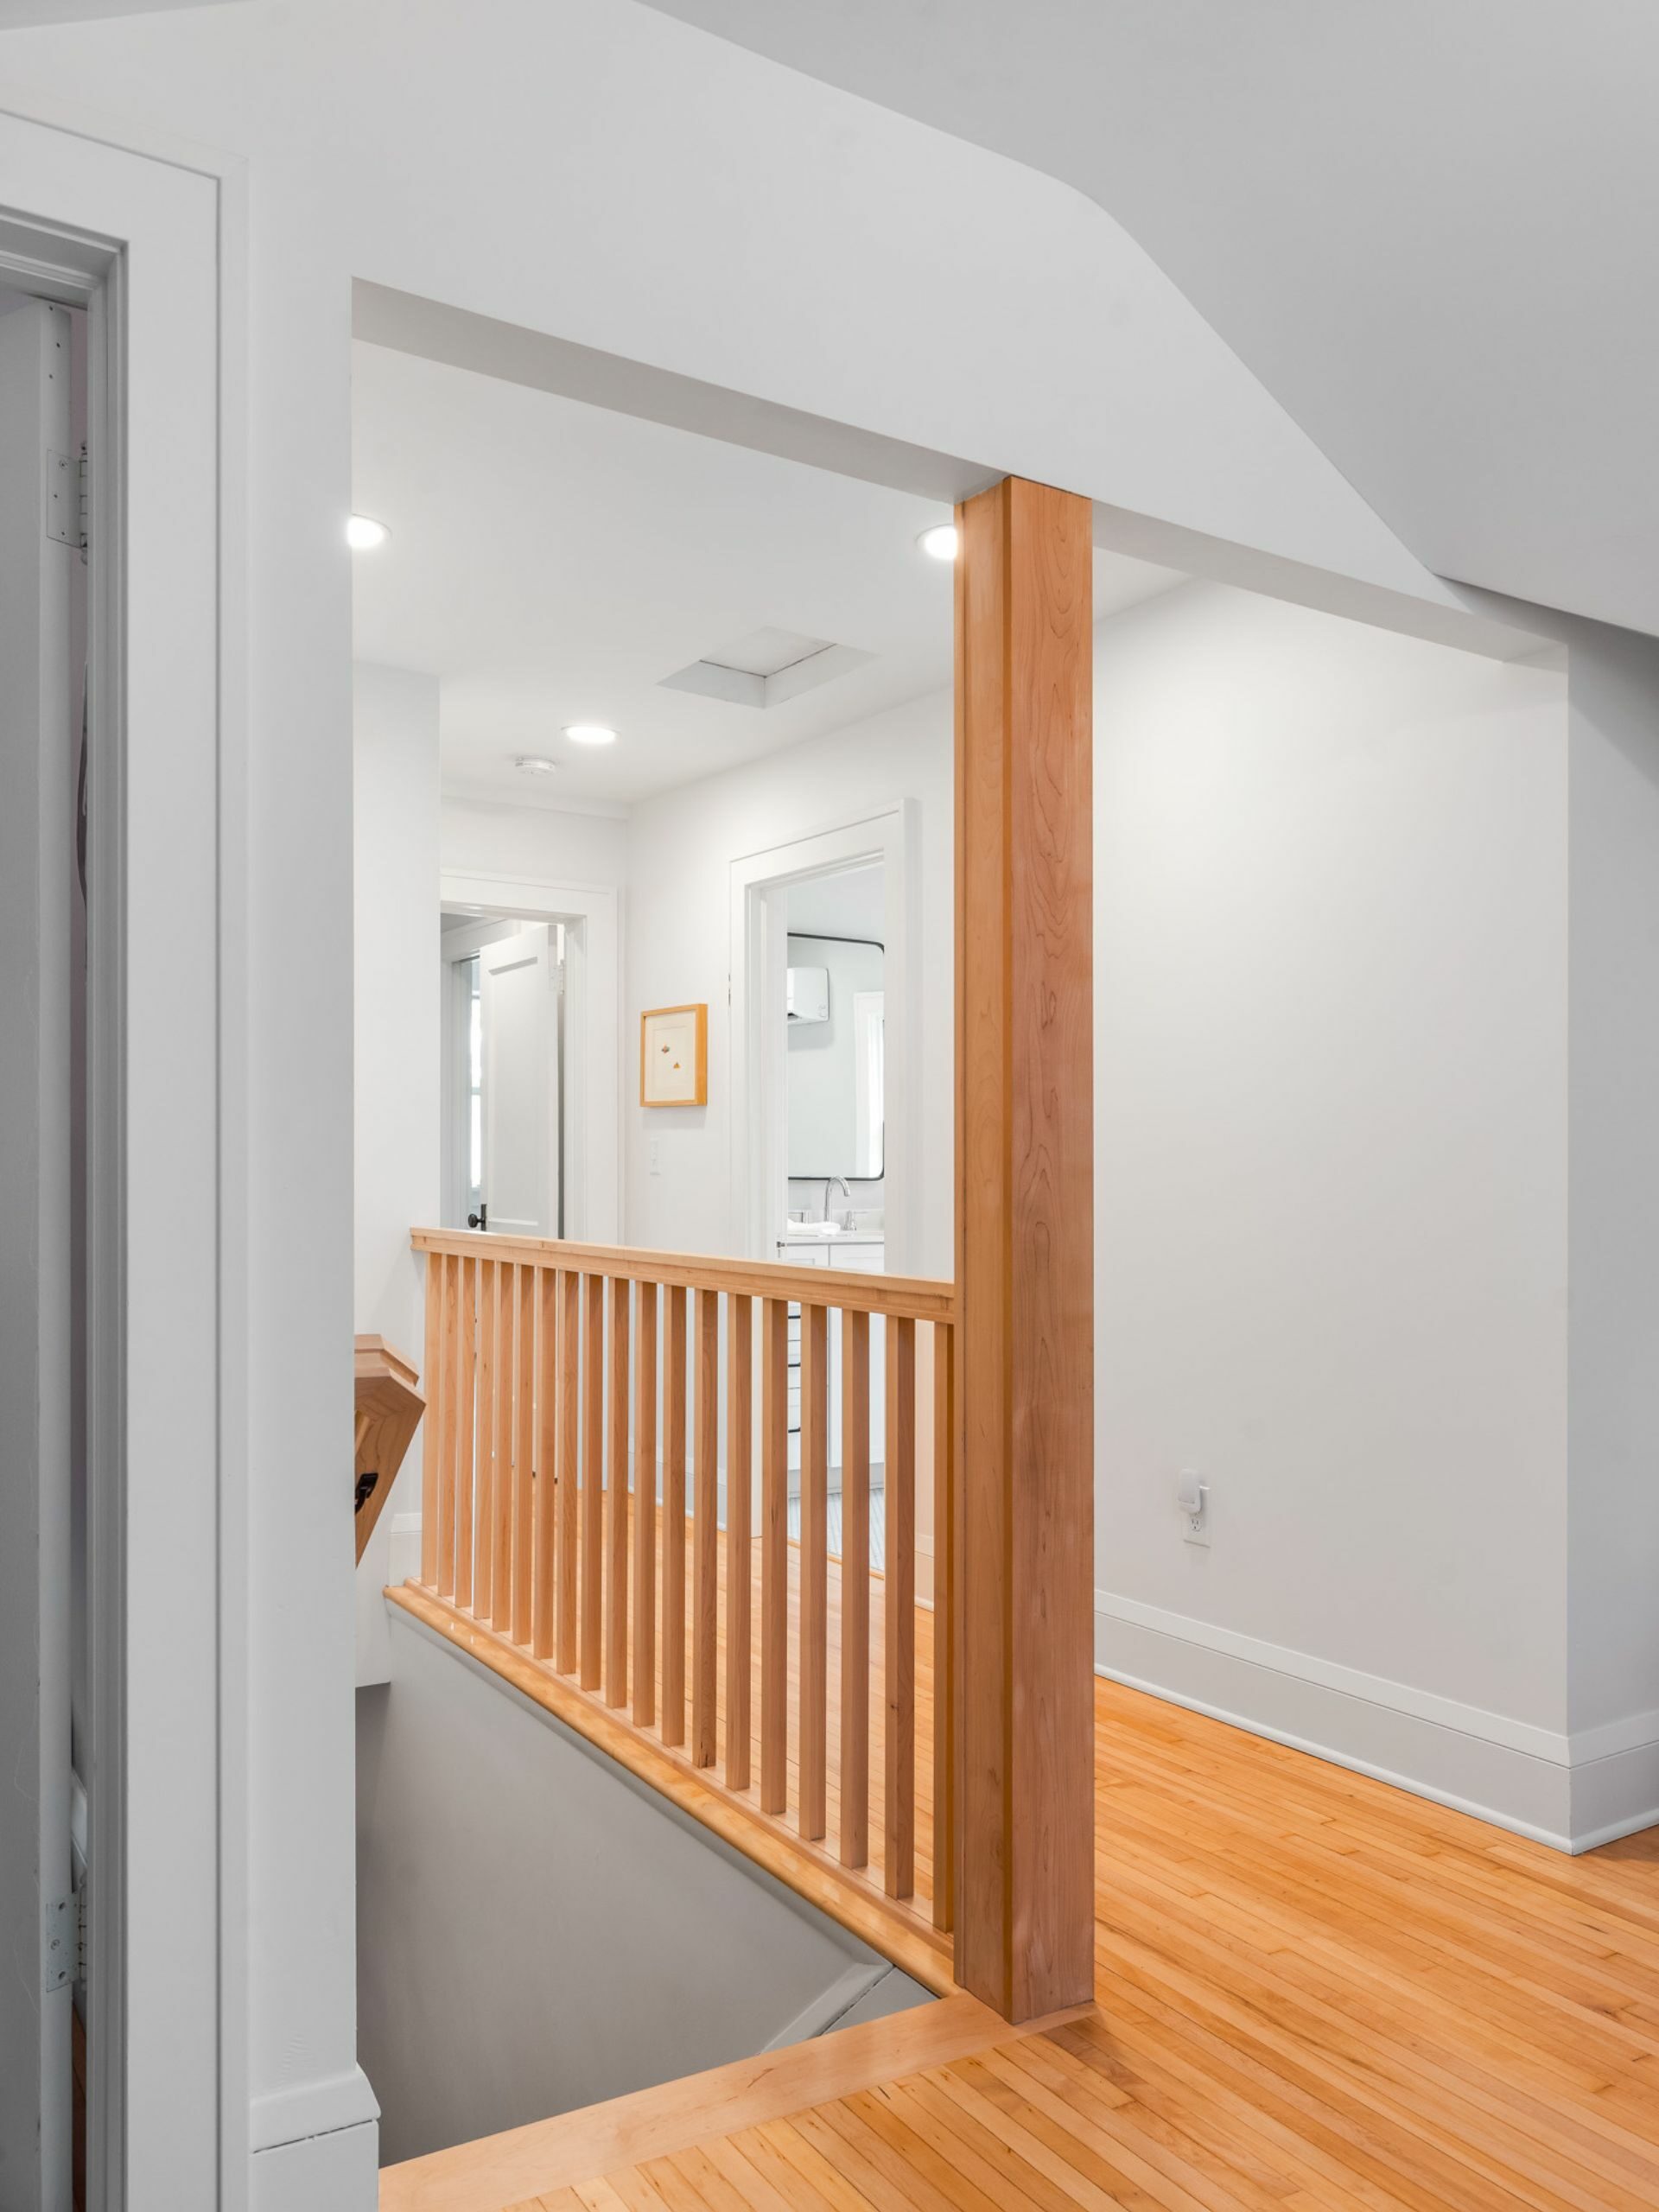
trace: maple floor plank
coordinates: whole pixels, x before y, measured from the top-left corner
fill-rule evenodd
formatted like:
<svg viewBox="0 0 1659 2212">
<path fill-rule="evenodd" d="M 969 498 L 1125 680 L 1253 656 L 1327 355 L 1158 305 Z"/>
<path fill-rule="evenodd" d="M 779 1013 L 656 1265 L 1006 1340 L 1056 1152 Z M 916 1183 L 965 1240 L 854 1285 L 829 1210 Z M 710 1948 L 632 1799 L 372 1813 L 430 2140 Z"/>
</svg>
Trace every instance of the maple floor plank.
<svg viewBox="0 0 1659 2212">
<path fill-rule="evenodd" d="M 645 2094 L 636 2120 L 569 2115 L 540 2199 L 550 2211 L 833 2212 L 1128 2206 L 1173 2212 L 1645 2212 L 1659 2202 L 1659 1829 L 1574 1859 L 1145 1694 L 1096 1683 L 1096 2005 L 1020 2035 L 983 2012 L 954 2015 L 940 2047 L 899 2063 L 901 2041 L 874 2048 L 868 2063 L 778 2075 L 744 2106 L 713 2076 Z M 504 2212 L 537 2199 L 529 2182 L 510 2191 L 382 2196 L 385 2212 Z M 918 1616 L 918 1732 L 931 1742 L 930 1619 Z M 930 1762 L 918 1749 L 918 1869 L 928 1877 Z M 839 1570 L 830 1589 L 831 1667 L 838 1646 Z M 871 1713 L 873 1795 L 881 1771 L 879 1707 Z M 587 2140 L 592 2164 L 577 2171 L 570 2147 Z"/>
</svg>

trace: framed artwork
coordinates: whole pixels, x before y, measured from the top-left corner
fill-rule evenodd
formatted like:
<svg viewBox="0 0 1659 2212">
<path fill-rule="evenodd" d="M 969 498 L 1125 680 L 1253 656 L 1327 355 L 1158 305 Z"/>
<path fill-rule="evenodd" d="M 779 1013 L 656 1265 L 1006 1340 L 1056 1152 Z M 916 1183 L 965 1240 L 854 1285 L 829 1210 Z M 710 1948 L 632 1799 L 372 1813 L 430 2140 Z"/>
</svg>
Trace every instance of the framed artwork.
<svg viewBox="0 0 1659 2212">
<path fill-rule="evenodd" d="M 700 1106 L 707 1103 L 707 1004 L 699 1003 L 645 1011 L 641 1017 L 640 1103 L 645 1107 Z"/>
</svg>

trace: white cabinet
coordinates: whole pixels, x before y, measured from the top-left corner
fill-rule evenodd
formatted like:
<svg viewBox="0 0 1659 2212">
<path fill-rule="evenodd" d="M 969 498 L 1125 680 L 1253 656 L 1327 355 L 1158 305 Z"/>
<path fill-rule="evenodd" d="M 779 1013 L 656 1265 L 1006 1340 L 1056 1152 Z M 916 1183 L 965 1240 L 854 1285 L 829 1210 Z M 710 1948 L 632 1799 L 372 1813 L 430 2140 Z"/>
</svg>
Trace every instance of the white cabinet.
<svg viewBox="0 0 1659 2212">
<path fill-rule="evenodd" d="M 791 1265 L 824 1268 L 832 1272 L 884 1273 L 885 1245 L 881 1239 L 849 1236 L 834 1239 L 794 1238 L 779 1240 L 776 1247 L 778 1258 Z M 791 1305 L 789 1325 L 789 1464 L 791 1493 L 798 1491 L 800 1461 L 800 1320 L 798 1306 Z M 885 1433 L 884 1362 L 884 1324 L 879 1317 L 871 1318 L 870 1370 L 871 1460 L 878 1465 L 883 1457 Z M 839 1320 L 832 1313 L 829 1331 L 828 1420 L 830 1462 L 834 1483 L 842 1456 Z"/>
</svg>

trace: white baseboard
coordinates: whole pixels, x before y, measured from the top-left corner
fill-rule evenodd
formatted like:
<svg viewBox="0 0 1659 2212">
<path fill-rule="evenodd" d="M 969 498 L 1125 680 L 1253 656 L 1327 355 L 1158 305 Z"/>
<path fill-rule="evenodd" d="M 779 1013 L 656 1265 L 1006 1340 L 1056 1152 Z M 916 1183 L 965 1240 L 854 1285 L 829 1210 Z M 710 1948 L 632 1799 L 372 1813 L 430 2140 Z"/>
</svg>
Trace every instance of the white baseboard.
<svg viewBox="0 0 1659 2212">
<path fill-rule="evenodd" d="M 373 2212 L 378 2201 L 378 2106 L 362 2069 L 353 2065 L 346 2073 L 253 2100 L 251 2113 L 251 2212 Z"/>
<path fill-rule="evenodd" d="M 254 2154 L 251 2163 L 250 2212 L 374 2212 L 378 2200 L 378 2123 L 366 2123 L 271 2147 Z"/>
<path fill-rule="evenodd" d="M 1418 1795 L 1565 1852 L 1578 1853 L 1659 1822 L 1659 1714 L 1639 1714 L 1568 1737 L 1105 1592 L 1096 1592 L 1096 1670 L 1117 1681 Z"/>
</svg>

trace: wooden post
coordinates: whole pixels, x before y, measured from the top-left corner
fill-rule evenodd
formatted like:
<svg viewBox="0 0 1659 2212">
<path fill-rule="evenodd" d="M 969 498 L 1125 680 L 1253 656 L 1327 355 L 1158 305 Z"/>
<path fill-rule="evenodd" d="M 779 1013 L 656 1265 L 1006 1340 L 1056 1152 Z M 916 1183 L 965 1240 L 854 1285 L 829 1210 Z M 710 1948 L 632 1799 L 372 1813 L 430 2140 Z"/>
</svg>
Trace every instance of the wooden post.
<svg viewBox="0 0 1659 2212">
<path fill-rule="evenodd" d="M 956 1365 L 957 1472 L 955 1632 L 957 1764 L 956 1972 L 960 1984 L 1016 2022 L 1093 1996 L 1093 1504 L 1091 798 L 1091 510 L 1087 499 L 1009 478 L 958 507 L 956 647 L 957 1272 L 961 1320 Z"/>
</svg>

